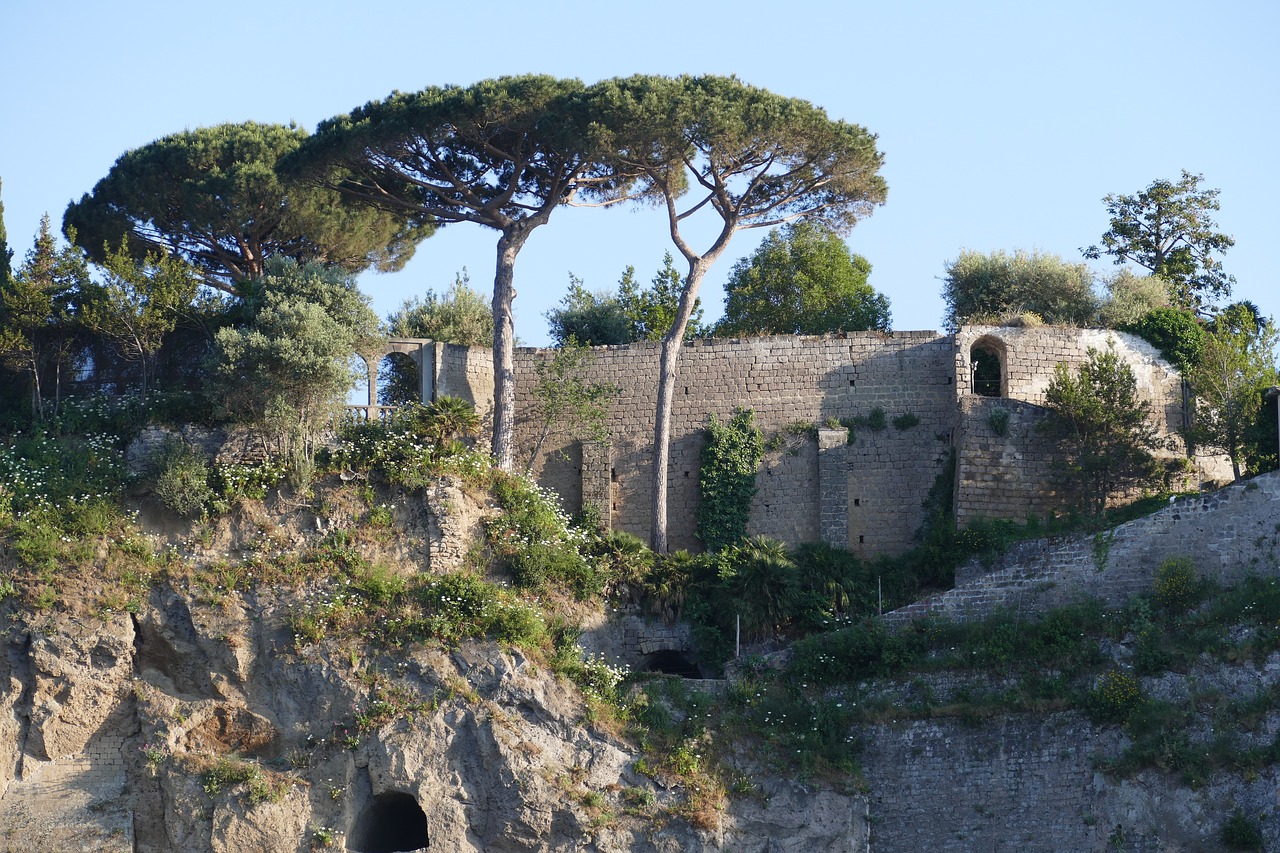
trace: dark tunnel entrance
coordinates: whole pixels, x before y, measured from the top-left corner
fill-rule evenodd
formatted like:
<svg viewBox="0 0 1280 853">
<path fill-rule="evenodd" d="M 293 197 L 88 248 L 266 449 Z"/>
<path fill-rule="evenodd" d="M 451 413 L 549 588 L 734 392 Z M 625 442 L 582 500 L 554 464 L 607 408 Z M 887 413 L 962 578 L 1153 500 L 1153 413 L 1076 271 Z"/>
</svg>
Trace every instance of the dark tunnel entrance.
<svg viewBox="0 0 1280 853">
<path fill-rule="evenodd" d="M 674 650 L 661 650 L 650 655 L 645 659 L 643 669 L 649 672 L 657 672 L 692 679 L 699 679 L 703 677 L 699 668 L 682 653 Z"/>
<path fill-rule="evenodd" d="M 425 814 L 414 798 L 406 793 L 388 792 L 377 796 L 365 810 L 358 821 L 350 843 L 350 849 L 364 853 L 400 853 L 428 848 L 427 822 Z"/>
</svg>

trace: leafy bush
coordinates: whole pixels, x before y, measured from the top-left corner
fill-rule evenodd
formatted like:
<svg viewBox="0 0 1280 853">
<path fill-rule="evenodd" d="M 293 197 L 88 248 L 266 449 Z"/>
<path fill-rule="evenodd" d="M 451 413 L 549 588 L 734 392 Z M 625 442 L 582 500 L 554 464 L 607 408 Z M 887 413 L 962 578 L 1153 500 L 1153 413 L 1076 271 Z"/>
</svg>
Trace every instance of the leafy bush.
<svg viewBox="0 0 1280 853">
<path fill-rule="evenodd" d="M 1114 722 L 1126 722 L 1143 700 L 1141 690 L 1137 678 L 1131 673 L 1111 669 L 1100 676 L 1095 687 L 1087 695 L 1086 706 L 1094 720 Z"/>
<path fill-rule="evenodd" d="M 286 466 L 280 463 L 265 462 L 258 464 L 231 463 L 215 465 L 211 471 L 210 482 L 214 495 L 213 508 L 220 512 L 226 511 L 230 506 L 243 499 L 252 499 L 261 500 L 285 478 Z"/>
<path fill-rule="evenodd" d="M 1181 309 L 1169 307 L 1156 309 L 1148 313 L 1135 323 L 1121 327 L 1122 331 L 1138 335 L 1159 349 L 1164 358 L 1185 372 L 1198 363 L 1205 344 L 1207 332 L 1194 313 Z"/>
<path fill-rule="evenodd" d="M 889 632 L 879 620 L 868 619 L 837 631 L 805 638 L 793 646 L 794 655 L 788 668 L 792 678 L 809 684 L 824 685 L 856 681 L 874 676 L 895 674 L 920 660 L 927 646 L 925 633 L 916 627 L 898 632 Z"/>
<path fill-rule="evenodd" d="M 1264 839 L 1261 829 L 1258 824 L 1245 816 L 1241 810 L 1237 808 L 1225 822 L 1220 833 L 1220 837 L 1223 844 L 1228 850 L 1237 851 L 1260 851 L 1264 849 Z"/>
<path fill-rule="evenodd" d="M 579 600 L 602 594 L 611 579 L 595 562 L 587 559 L 583 552 L 588 544 L 588 534 L 571 526 L 569 518 L 559 506 L 555 493 L 541 489 L 523 478 L 495 473 L 493 481 L 493 494 L 503 512 L 486 523 L 486 537 L 500 564 L 509 572 L 518 587 L 537 590 L 552 582 L 568 587 Z"/>
<path fill-rule="evenodd" d="M 1154 584 L 1154 599 L 1158 606 L 1172 613 L 1184 612 L 1196 603 L 1203 596 L 1203 586 L 1199 580 L 1195 565 L 1190 557 L 1170 557 L 1161 562 L 1157 569 Z"/>
<path fill-rule="evenodd" d="M 179 439 L 169 442 L 161 449 L 153 463 L 155 473 L 153 491 L 163 505 L 179 516 L 189 518 L 201 515 L 215 494 L 209 485 L 210 470 L 201 453 Z"/>
<path fill-rule="evenodd" d="M 228 788 L 240 784 L 247 784 L 246 798 L 251 805 L 263 802 L 278 802 L 283 799 L 288 784 L 282 780 L 275 780 L 256 764 L 223 756 L 218 759 L 205 773 L 202 778 L 202 785 L 206 793 L 212 796 L 216 796 Z"/>
<path fill-rule="evenodd" d="M 909 429 L 919 424 L 920 418 L 914 413 L 908 412 L 892 418 L 892 423 L 897 430 L 902 431 Z"/>
<path fill-rule="evenodd" d="M 990 411 L 988 417 L 988 422 L 994 434 L 998 436 L 1005 436 L 1008 432 L 1008 428 L 1011 414 L 1009 410 L 1001 406 L 995 406 Z"/>
</svg>

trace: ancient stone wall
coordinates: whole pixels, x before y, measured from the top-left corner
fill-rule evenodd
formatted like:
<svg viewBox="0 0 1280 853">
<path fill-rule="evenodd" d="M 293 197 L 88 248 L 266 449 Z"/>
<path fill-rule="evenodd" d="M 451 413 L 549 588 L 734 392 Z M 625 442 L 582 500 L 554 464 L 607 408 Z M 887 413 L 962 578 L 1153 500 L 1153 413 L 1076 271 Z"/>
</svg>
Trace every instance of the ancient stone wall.
<svg viewBox="0 0 1280 853">
<path fill-rule="evenodd" d="M 435 359 L 435 396 L 447 395 L 459 397 L 473 404 L 481 418 L 486 423 L 491 419 L 494 403 L 493 351 L 486 347 L 473 347 L 451 344 L 436 344 Z"/>
<path fill-rule="evenodd" d="M 933 332 L 865 333 L 818 337 L 782 336 L 691 341 L 683 348 L 678 368 L 671 431 L 668 514 L 671 547 L 696 548 L 699 455 L 709 414 L 727 419 L 738 406 L 753 409 L 766 436 L 774 440 L 760 472 L 748 530 L 794 543 L 821 539 L 867 556 L 909 549 L 924 515 L 921 505 L 945 464 L 950 447 L 956 448 L 955 512 L 961 526 L 978 517 L 1020 520 L 1064 508 L 1070 501 L 1052 445 L 1035 429 L 1056 364 L 1082 364 L 1089 349 L 1113 345 L 1131 367 L 1162 431 L 1172 439 L 1183 426 L 1184 409 L 1180 376 L 1144 340 L 1121 333 L 1060 327 L 1019 328 L 974 326 L 947 337 Z M 649 537 L 653 417 L 656 402 L 659 344 L 645 343 L 595 349 L 585 379 L 623 389 L 610 406 L 607 443 L 583 448 L 571 423 L 552 432 L 535 457 L 518 459 L 542 484 L 558 491 L 570 511 L 594 506 L 608 526 Z M 489 349 L 435 344 L 434 391 L 471 399 L 486 418 L 492 411 L 492 367 Z M 532 454 L 543 424 L 532 394 L 538 362 L 552 358 L 554 350 L 520 349 L 516 351 L 517 453 Z M 1000 358 L 1000 398 L 973 394 L 973 353 L 982 348 Z M 865 418 L 878 409 L 885 413 L 886 428 L 853 427 L 851 440 L 839 422 Z M 1000 435 L 990 417 L 996 406 L 1010 412 L 1006 431 Z M 1227 479 L 1221 458 L 1214 458 L 1204 479 Z"/>
<path fill-rule="evenodd" d="M 1172 459 L 1186 453 L 1181 436 L 1187 417 L 1180 374 L 1149 343 L 1135 336 L 1114 331 L 1050 326 L 1031 328 L 971 326 L 961 328 L 955 337 L 956 383 L 960 414 L 956 435 L 957 465 L 955 508 L 957 523 L 963 526 L 978 517 L 1021 520 L 1031 514 L 1042 516 L 1074 504 L 1070 483 L 1062 477 L 1062 457 L 1036 427 L 1045 416 L 1046 393 L 1058 363 L 1075 368 L 1086 361 L 1090 349 L 1104 351 L 1111 345 L 1134 372 L 1139 396 L 1149 404 L 1154 422 L 1169 446 L 1162 453 Z M 974 351 L 983 349 L 998 355 L 1001 363 L 1001 386 L 999 398 L 974 394 Z M 1230 481 L 1230 467 L 1223 456 L 1197 455 L 1195 470 L 1179 487 L 1194 489 L 1203 481 Z M 1009 414 L 1001 435 L 992 416 L 997 408 Z"/>
<path fill-rule="evenodd" d="M 866 729 L 862 769 L 869 788 L 870 851 L 992 851 L 996 853 L 1057 853 L 1068 850 L 1124 853 L 1217 850 L 1221 826 L 1237 807 L 1250 817 L 1269 813 L 1275 804 L 1276 779 L 1273 767 L 1252 778 L 1225 773 L 1196 790 L 1179 784 L 1176 778 L 1150 770 L 1128 780 L 1105 775 L 1095 768 L 1096 755 L 1119 754 L 1120 731 L 1096 726 L 1075 713 L 1046 715 L 1011 715 L 976 724 L 948 718 L 886 724 Z M 1273 845 L 1278 831 L 1274 820 L 1263 822 L 1264 838 Z M 1272 718 L 1265 727 L 1268 738 L 1277 722 Z"/>
<path fill-rule="evenodd" d="M 670 539 L 674 547 L 699 547 L 695 536 L 698 470 L 703 431 L 712 412 L 726 420 L 737 407 L 752 408 L 767 438 L 778 436 L 777 447 L 768 453 L 758 479 L 759 491 L 752 506 L 749 532 L 796 542 L 820 539 L 822 520 L 821 489 L 846 495 L 849 505 L 846 536 L 850 546 L 867 554 L 901 551 L 920 523 L 920 505 L 943 462 L 955 416 L 953 348 L 950 339 L 929 331 L 886 334 L 870 332 L 826 337 L 774 337 L 692 341 L 684 347 L 679 364 L 672 420 L 669 508 Z M 612 404 L 608 418 L 609 454 L 587 453 L 588 461 L 609 458 L 609 516 L 613 526 L 646 538 L 649 532 L 651 448 L 660 349 L 654 342 L 595 349 L 588 381 L 617 385 L 626 390 Z M 572 511 L 583 501 L 583 481 L 601 482 L 598 473 L 583 469 L 584 454 L 575 437 L 563 432 L 550 437 L 531 469 L 540 482 L 559 491 Z M 917 423 L 879 430 L 855 429 L 853 443 L 827 449 L 829 468 L 843 474 L 821 487 L 815 427 L 829 421 L 865 417 L 879 407 L 889 419 L 913 414 Z M 534 364 L 553 355 L 552 350 L 517 350 L 517 448 L 532 448 L 541 425 L 529 394 L 536 378 Z"/>
<path fill-rule="evenodd" d="M 1069 604 L 1088 596 L 1113 606 L 1122 605 L 1132 596 L 1149 591 L 1157 568 L 1166 557 L 1189 556 L 1201 574 L 1229 587 L 1250 574 L 1280 577 L 1280 472 L 1271 472 L 1211 493 L 1175 500 L 1155 514 L 1123 524 L 1106 533 L 1073 536 L 1063 541 L 1040 540 L 1019 546 L 988 567 L 976 561 L 957 573 L 956 587 L 885 615 L 887 622 L 898 624 L 928 616 L 956 619 L 980 619 L 999 610 L 1034 613 Z"/>
</svg>

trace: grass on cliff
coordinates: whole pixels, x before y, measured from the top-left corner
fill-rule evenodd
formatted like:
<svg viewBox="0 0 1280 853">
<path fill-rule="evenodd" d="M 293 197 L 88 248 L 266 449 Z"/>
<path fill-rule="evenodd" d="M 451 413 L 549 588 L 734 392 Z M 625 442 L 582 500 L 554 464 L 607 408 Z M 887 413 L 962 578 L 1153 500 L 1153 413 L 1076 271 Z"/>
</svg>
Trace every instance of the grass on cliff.
<svg viewBox="0 0 1280 853">
<path fill-rule="evenodd" d="M 1244 702 L 1202 690 L 1187 699 L 1149 696 L 1143 687 L 1166 672 L 1183 672 L 1205 656 L 1229 664 L 1261 659 L 1280 648 L 1280 596 L 1273 582 L 1257 580 L 1224 592 L 1197 580 L 1193 566 L 1171 566 L 1148 598 L 1113 613 L 1087 602 L 1030 621 L 1007 613 L 971 626 L 925 623 L 889 633 L 872 615 L 950 585 L 956 565 L 967 558 L 995 556 L 1012 542 L 1048 530 L 1043 525 L 979 524 L 958 532 L 939 515 L 911 555 L 869 561 L 823 545 L 789 550 L 763 539 L 714 554 L 656 557 L 633 536 L 600 534 L 567 518 L 554 496 L 492 469 L 487 459 L 453 440 L 433 443 L 396 421 L 355 428 L 322 463 L 327 491 L 283 484 L 280 466 L 219 468 L 181 456 L 176 484 L 200 498 L 191 529 L 195 541 L 212 531 L 219 514 L 243 515 L 248 528 L 265 515 L 264 501 L 319 516 L 339 492 L 365 510 L 358 525 L 320 535 L 308 532 L 301 547 L 266 520 L 237 552 L 209 560 L 154 546 L 129 508 L 152 482 L 128 483 L 118 462 L 126 434 L 52 431 L 10 439 L 0 450 L 0 527 L 5 541 L 0 593 L 31 612 L 67 609 L 104 616 L 141 607 L 156 584 L 173 584 L 211 608 L 267 590 L 292 596 L 287 623 L 297 649 L 393 651 L 415 644 L 454 645 L 468 638 L 486 638 L 521 648 L 579 685 L 585 700 L 585 723 L 636 739 L 646 756 L 635 768 L 684 792 L 677 812 L 699 827 L 715 826 L 727 796 L 754 791 L 753 774 L 763 769 L 856 789 L 861 732 L 870 723 L 941 716 L 977 721 L 1002 713 L 1077 709 L 1129 733 L 1131 746 L 1101 764 L 1116 773 L 1157 766 L 1197 783 L 1221 771 L 1253 772 L 1280 757 L 1280 747 L 1252 735 L 1278 698 L 1272 690 Z M 760 649 L 791 645 L 789 663 L 762 656 L 738 661 L 732 682 L 719 694 L 679 680 L 626 672 L 581 652 L 573 628 L 575 607 L 597 607 L 604 601 L 692 622 L 704 663 L 714 667 L 728 657 L 737 615 Z M 399 532 L 389 507 L 444 476 L 496 507 L 465 570 L 437 573 L 396 571 L 376 555 Z M 369 723 L 414 712 L 418 701 L 381 692 L 363 710 Z M 982 676 L 939 693 L 934 675 Z M 341 486 L 338 471 L 360 476 Z M 1192 723 L 1212 719 L 1211 734 Z"/>
</svg>

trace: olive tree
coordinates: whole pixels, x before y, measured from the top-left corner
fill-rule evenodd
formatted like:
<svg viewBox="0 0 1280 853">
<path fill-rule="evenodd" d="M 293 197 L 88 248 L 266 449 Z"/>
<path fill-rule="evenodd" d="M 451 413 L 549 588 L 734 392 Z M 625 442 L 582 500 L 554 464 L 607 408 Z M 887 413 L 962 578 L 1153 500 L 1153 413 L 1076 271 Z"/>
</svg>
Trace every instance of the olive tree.
<svg viewBox="0 0 1280 853">
<path fill-rule="evenodd" d="M 1071 264 L 1055 254 L 1018 250 L 1011 254 L 1003 251 L 987 253 L 967 250 L 945 265 L 942 294 L 947 310 L 944 320 L 947 329 L 952 330 L 965 323 L 999 324 L 1011 315 L 1029 312 L 1052 324 L 1089 326 L 1096 318 L 1097 304 L 1092 289 L 1092 274 L 1085 263 Z"/>
<path fill-rule="evenodd" d="M 829 118 L 823 110 L 806 101 L 780 96 L 727 76 L 678 77 L 638 76 L 605 81 L 597 86 L 602 125 L 612 136 L 611 150 L 621 169 L 638 174 L 649 197 L 666 211 L 671 240 L 687 266 L 676 314 L 662 341 L 654 437 L 651 544 L 656 552 L 667 551 L 667 490 L 672 399 L 680 351 L 703 278 L 740 229 L 772 227 L 796 220 L 815 221 L 840 234 L 885 201 L 888 187 L 879 173 L 883 158 L 876 146 L 876 137 L 861 126 Z M 690 218 L 706 211 L 714 226 L 708 243 L 694 246 Z"/>
<path fill-rule="evenodd" d="M 319 434 L 330 426 L 354 380 L 352 361 L 356 353 L 369 350 L 378 337 L 378 319 L 350 277 L 340 271 L 317 264 L 300 265 L 289 259 L 274 259 L 267 264 L 264 277 L 253 282 L 246 304 L 252 317 L 242 326 L 219 329 L 210 363 L 210 380 L 214 394 L 228 415 L 256 424 L 299 473 L 308 470 Z"/>
</svg>

